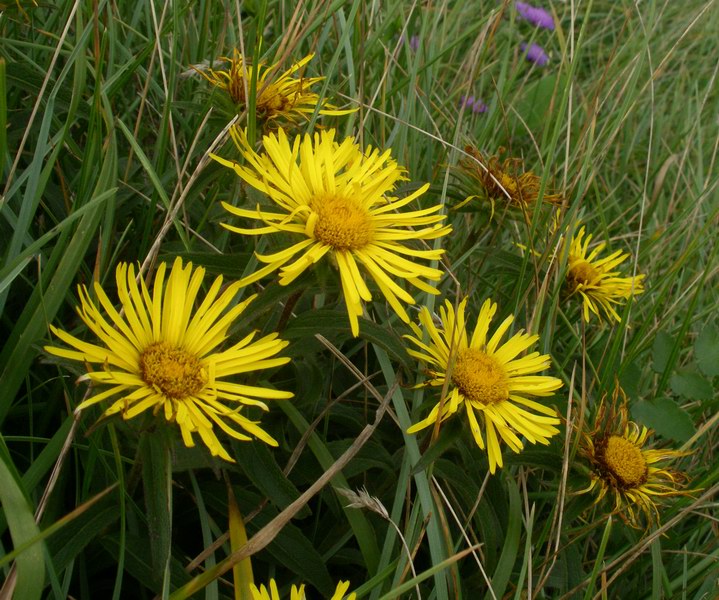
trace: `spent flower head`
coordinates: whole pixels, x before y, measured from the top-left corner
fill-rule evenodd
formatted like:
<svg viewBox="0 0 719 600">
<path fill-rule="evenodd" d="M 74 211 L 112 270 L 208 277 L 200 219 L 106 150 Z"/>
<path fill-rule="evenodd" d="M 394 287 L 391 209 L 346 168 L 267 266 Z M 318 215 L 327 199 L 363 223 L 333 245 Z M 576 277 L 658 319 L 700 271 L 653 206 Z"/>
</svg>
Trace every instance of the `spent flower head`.
<svg viewBox="0 0 719 600">
<path fill-rule="evenodd" d="M 251 148 L 245 135 L 239 128 L 233 128 L 230 133 L 248 164 L 244 165 L 212 155 L 214 159 L 233 170 L 248 184 L 267 195 L 274 205 L 275 213 L 260 208 L 246 209 L 222 203 L 226 210 L 235 216 L 258 221 L 264 226 L 252 229 L 223 224 L 227 229 L 245 235 L 291 234 L 295 241 L 270 255 L 255 255 L 265 266 L 241 281 L 242 286 L 251 283 L 279 269 L 279 284 L 287 285 L 326 255 L 337 267 L 353 335 L 359 335 L 359 317 L 363 312 L 363 303 L 373 299 L 360 268 L 371 278 L 392 308 L 403 321 L 410 322 L 402 302 L 412 304 L 416 301 L 397 281 L 405 280 L 423 292 L 437 294 L 437 290 L 424 280 L 437 281 L 444 272 L 421 262 L 439 260 L 445 250 L 409 247 L 406 242 L 437 239 L 451 232 L 451 227 L 442 224 L 441 205 L 415 210 L 402 210 L 429 189 L 428 183 L 403 198 L 392 196 L 397 182 L 406 179 L 405 172 L 391 157 L 391 152 L 369 147 L 363 151 L 350 136 L 338 143 L 335 130 L 316 132 L 313 136 L 297 136 L 291 143 L 282 129 L 263 138 L 264 152 L 259 155 Z"/>
<path fill-rule="evenodd" d="M 503 160 L 499 158 L 505 149 L 500 148 L 497 155 L 487 156 L 471 145 L 466 145 L 465 152 L 469 155 L 459 161 L 460 175 L 464 180 L 464 185 L 469 193 L 466 199 L 454 208 L 461 207 L 475 199 L 489 201 L 493 214 L 497 203 L 513 210 L 520 210 L 524 216 L 538 200 L 541 186 L 541 178 L 532 171 L 525 171 L 522 158 L 507 158 Z M 561 194 L 554 193 L 546 186 L 541 201 L 548 204 L 559 204 L 562 200 Z"/>
<path fill-rule="evenodd" d="M 291 398 L 292 393 L 232 381 L 236 375 L 251 373 L 285 364 L 290 359 L 276 355 L 288 345 L 274 333 L 255 340 L 254 332 L 223 350 L 218 349 L 228 338 L 228 329 L 255 297 L 232 304 L 240 286 L 236 282 L 222 290 L 222 277 L 217 277 L 196 309 L 195 302 L 203 282 L 205 270 L 176 258 L 165 285 L 166 263 L 161 263 L 157 270 L 151 292 L 142 279 L 137 282 L 133 265 L 121 263 L 116 267 L 116 281 L 121 310 L 116 309 L 98 282 L 94 284 L 93 291 L 99 302 L 94 301 L 85 285 L 78 287 L 81 305 L 77 313 L 101 343 L 89 343 L 51 325 L 52 332 L 71 348 L 48 346 L 44 350 L 57 356 L 84 363 L 89 371 L 79 379 L 106 388 L 78 405 L 78 411 L 109 399 L 114 399 L 103 416 L 119 414 L 126 420 L 148 411 L 178 425 L 185 445 L 194 446 L 193 435 L 197 434 L 213 455 L 234 462 L 216 436 L 215 427 L 236 439 L 246 441 L 256 438 L 276 447 L 277 442 L 255 422 L 241 413 L 242 407 L 249 406 L 269 410 L 265 400 Z"/>
<path fill-rule="evenodd" d="M 578 493 L 596 493 L 595 506 L 607 496 L 610 500 L 612 514 L 618 514 L 622 520 L 634 527 L 640 527 L 643 519 L 647 527 L 659 521 L 660 516 L 659 507 L 663 498 L 682 495 L 689 495 L 693 492 L 681 489 L 687 479 L 684 474 L 669 467 L 667 463 L 692 453 L 666 449 L 654 449 L 649 446 L 648 441 L 652 434 L 651 430 L 634 422 L 629 419 L 626 393 L 617 385 L 609 402 L 604 395 L 600 403 L 592 427 L 588 426 L 582 434 L 580 453 L 590 464 L 590 481 L 588 487 Z"/>
<path fill-rule="evenodd" d="M 519 436 L 523 436 L 531 443 L 549 444 L 548 439 L 560 432 L 556 427 L 560 422 L 555 410 L 529 398 L 550 396 L 563 385 L 557 377 L 536 374 L 551 366 L 550 356 L 537 353 L 522 354 L 537 342 L 539 336 L 527 334 L 520 330 L 503 343 L 501 341 L 513 321 L 513 316 L 508 316 L 490 336 L 489 330 L 491 321 L 497 309 L 497 304 L 487 299 L 482 306 L 470 338 L 465 323 L 466 298 L 458 305 L 457 312 L 448 300 L 440 310 L 440 324 L 436 325 L 427 307 L 421 308 L 418 325 L 411 323 L 413 334 L 404 337 L 418 349 L 410 349 L 409 354 L 427 365 L 428 380 L 425 385 L 436 387 L 447 386 L 448 394 L 437 403 L 426 417 L 409 428 L 407 433 L 414 433 L 450 418 L 461 408 L 465 411 L 475 443 L 485 450 L 484 430 L 491 474 L 503 464 L 500 440 L 505 442 L 516 454 L 525 446 Z M 423 342 L 427 335 L 430 341 Z"/>
</svg>

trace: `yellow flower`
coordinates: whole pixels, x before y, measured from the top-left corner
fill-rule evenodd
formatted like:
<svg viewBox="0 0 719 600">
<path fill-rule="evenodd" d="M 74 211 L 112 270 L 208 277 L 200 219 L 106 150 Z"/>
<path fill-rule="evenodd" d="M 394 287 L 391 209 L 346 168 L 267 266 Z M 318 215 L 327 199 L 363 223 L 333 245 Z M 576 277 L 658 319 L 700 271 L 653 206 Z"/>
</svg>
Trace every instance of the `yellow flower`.
<svg viewBox="0 0 719 600">
<path fill-rule="evenodd" d="M 431 240 L 446 235 L 452 228 L 438 224 L 446 217 L 438 213 L 442 205 L 411 211 L 400 210 L 428 190 L 428 184 L 402 199 L 389 196 L 405 173 L 390 156 L 390 150 L 384 152 L 368 147 L 364 153 L 351 137 L 337 143 L 334 130 L 296 137 L 291 145 L 282 129 L 263 138 L 265 153 L 258 156 L 249 145 L 243 132 L 235 127 L 230 133 L 247 161 L 247 166 L 212 155 L 215 160 L 232 169 L 247 183 L 269 196 L 279 212 L 243 209 L 222 203 L 232 215 L 259 220 L 266 226 L 248 230 L 223 223 L 228 230 L 247 235 L 262 235 L 283 232 L 294 234 L 300 240 L 271 255 L 256 255 L 266 266 L 241 281 L 244 286 L 280 269 L 279 284 L 287 285 L 327 254 L 338 268 L 353 335 L 357 337 L 359 330 L 358 318 L 363 312 L 363 301 L 371 301 L 372 295 L 361 274 L 359 264 L 364 267 L 396 313 L 407 323 L 410 319 L 400 301 L 412 304 L 416 300 L 396 281 L 404 279 L 424 292 L 435 294 L 437 290 L 421 279 L 438 280 L 443 275 L 441 270 L 420 264 L 420 260 L 438 260 L 445 251 L 410 248 L 404 243 L 413 240 Z"/>
<path fill-rule="evenodd" d="M 589 251 L 592 235 L 588 235 L 585 240 L 585 229 L 583 225 L 577 234 L 572 238 L 569 249 L 566 285 L 569 295 L 579 294 L 582 298 L 584 320 L 588 322 L 590 318 L 590 311 L 601 319 L 600 308 L 605 313 L 609 321 L 621 321 L 620 317 L 613 306 L 643 292 L 643 274 L 632 277 L 620 277 L 620 272 L 615 269 L 631 255 L 618 250 L 604 258 L 599 258 L 607 243 L 602 242 Z"/>
<path fill-rule="evenodd" d="M 481 430 L 483 424 L 487 440 L 490 473 L 503 465 L 499 441 L 501 438 L 516 454 L 522 450 L 523 444 L 518 435 L 524 436 L 529 442 L 548 444 L 548 439 L 560 431 L 554 426 L 560 423 L 555 410 L 526 397 L 529 396 L 551 396 L 563 383 L 553 376 L 535 375 L 550 366 L 550 357 L 535 352 L 519 357 L 540 338 L 520 331 L 503 344 L 499 343 L 513 321 L 513 316 L 506 318 L 488 339 L 490 323 L 497 309 L 496 303 L 486 300 L 481 308 L 472 336 L 468 337 L 465 325 L 466 298 L 459 304 L 456 314 L 452 305 L 448 300 L 440 310 L 441 327 L 436 326 L 429 311 L 425 306 L 420 312 L 419 320 L 424 329 L 413 323 L 414 336 L 404 336 L 420 350 L 409 350 L 410 355 L 429 365 L 427 386 L 448 386 L 448 396 L 443 398 L 436 404 L 427 417 L 409 428 L 407 433 L 414 433 L 452 416 L 463 406 L 475 441 L 482 450 L 486 446 Z M 422 342 L 425 332 L 429 338 L 429 343 Z"/>
<path fill-rule="evenodd" d="M 119 396 L 103 414 L 107 416 L 119 413 L 128 420 L 150 409 L 156 415 L 161 411 L 167 421 L 178 423 L 186 447 L 194 446 L 193 434 L 198 434 L 211 453 L 229 461 L 233 461 L 215 435 L 214 425 L 237 440 L 251 440 L 253 436 L 275 447 L 278 443 L 255 422 L 240 413 L 243 404 L 269 410 L 264 399 L 284 399 L 292 397 L 292 393 L 227 381 L 230 377 L 242 373 L 251 373 L 285 364 L 290 359 L 274 356 L 289 344 L 273 333 L 254 341 L 254 331 L 222 352 L 216 348 L 227 339 L 227 330 L 255 297 L 231 306 L 240 285 L 234 282 L 221 292 L 222 276 L 216 278 L 196 311 L 194 306 L 206 271 L 176 258 L 165 286 L 166 263 L 159 264 L 151 293 L 141 278 L 138 287 L 133 265 L 119 264 L 116 270 L 116 279 L 121 311 L 116 310 L 101 286 L 96 281 L 93 290 L 99 302 L 98 307 L 85 286 L 77 287 L 81 301 L 80 317 L 100 341 L 101 346 L 86 342 L 66 332 L 51 326 L 53 333 L 62 341 L 73 348 L 45 347 L 50 354 L 85 363 L 89 371 L 79 379 L 110 387 L 78 405 L 78 411 L 112 397 Z M 98 371 L 90 370 L 93 363 L 101 366 Z M 102 315 L 101 307 L 109 318 Z"/>
<path fill-rule="evenodd" d="M 493 213 L 495 201 L 512 208 L 519 209 L 525 212 L 528 207 L 538 201 L 541 184 L 541 178 L 530 171 L 524 172 L 523 161 L 518 158 L 508 158 L 502 161 L 498 155 L 486 157 L 478 150 L 469 144 L 464 151 L 473 158 L 465 158 L 460 161 L 460 167 L 462 171 L 469 179 L 469 186 L 474 187 L 477 183 L 482 189 L 480 194 L 472 194 L 454 208 L 459 208 L 475 198 L 482 198 L 488 200 L 491 204 Z M 546 188 L 543 197 L 543 202 L 550 204 L 557 204 L 562 202 L 562 194 L 552 194 Z"/>
<path fill-rule="evenodd" d="M 250 590 L 252 594 L 253 600 L 280 600 L 279 592 L 275 580 L 270 579 L 269 590 L 265 585 L 261 585 L 259 589 L 253 584 L 250 585 Z M 345 595 L 350 585 L 349 581 L 340 581 L 333 595 L 330 600 L 356 600 L 356 594 L 352 593 Z M 293 584 L 291 588 L 291 595 L 290 600 L 306 600 L 304 589 L 304 583 L 298 588 Z"/>
<path fill-rule="evenodd" d="M 319 115 L 346 115 L 357 109 L 339 110 L 310 90 L 314 84 L 322 81 L 324 77 L 295 78 L 294 74 L 307 64 L 315 55 L 311 53 L 280 74 L 277 68 L 279 63 L 268 66 L 262 63 L 257 66 L 257 72 L 255 108 L 257 116 L 266 122 L 281 118 L 293 123 L 312 114 L 315 110 L 316 106 L 320 105 Z M 232 103 L 241 109 L 245 108 L 247 103 L 246 94 L 249 90 L 254 73 L 255 67 L 245 63 L 241 54 L 235 49 L 232 57 L 223 57 L 219 59 L 227 64 L 227 69 L 218 69 L 196 70 L 213 85 L 226 91 Z"/>
<path fill-rule="evenodd" d="M 591 464 L 590 485 L 579 493 L 595 491 L 597 495 L 595 505 L 608 495 L 613 502 L 613 513 L 618 514 L 626 523 L 639 528 L 642 514 L 646 517 L 647 526 L 659 520 L 658 500 L 662 497 L 688 495 L 692 492 L 677 489 L 686 479 L 685 475 L 660 464 L 690 454 L 690 452 L 647 448 L 647 441 L 652 431 L 629 420 L 626 394 L 617 386 L 613 393 L 611 405 L 604 397 L 599 405 L 592 429 L 583 431 L 580 452 Z M 622 401 L 618 404 L 618 398 L 621 393 Z"/>
</svg>

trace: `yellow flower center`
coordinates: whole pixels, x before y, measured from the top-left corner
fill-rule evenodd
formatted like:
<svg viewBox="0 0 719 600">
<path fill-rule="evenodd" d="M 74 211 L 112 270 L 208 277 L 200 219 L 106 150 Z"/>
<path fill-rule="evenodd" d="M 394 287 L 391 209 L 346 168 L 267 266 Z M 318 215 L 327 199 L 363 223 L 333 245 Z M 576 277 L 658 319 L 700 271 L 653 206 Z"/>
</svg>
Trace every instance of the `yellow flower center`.
<svg viewBox="0 0 719 600">
<path fill-rule="evenodd" d="M 200 361 L 197 357 L 180 348 L 175 347 L 163 341 L 150 344 L 142 353 L 140 357 L 141 378 L 149 385 L 159 390 L 167 397 L 178 400 L 195 394 L 203 388 L 207 381 L 207 377 Z"/>
<path fill-rule="evenodd" d="M 334 248 L 342 250 L 354 250 L 361 249 L 372 241 L 374 230 L 372 220 L 366 209 L 359 206 L 351 200 L 335 196 L 327 198 L 322 198 L 312 204 L 317 217 L 314 227 L 314 238 Z"/>
<path fill-rule="evenodd" d="M 587 285 L 595 281 L 599 274 L 596 268 L 586 260 L 579 260 L 571 266 L 568 273 L 568 277 L 571 287 L 575 289 L 579 284 Z"/>
<path fill-rule="evenodd" d="M 507 374 L 503 366 L 493 357 L 481 350 L 474 348 L 467 348 L 459 353 L 452 372 L 452 381 L 469 401 L 487 405 L 507 400 L 509 395 L 508 380 Z"/>
<path fill-rule="evenodd" d="M 640 449 L 627 439 L 617 435 L 612 435 L 607 440 L 603 452 L 603 461 L 606 467 L 616 478 L 624 488 L 636 488 L 646 482 L 648 471 L 647 463 Z"/>
</svg>

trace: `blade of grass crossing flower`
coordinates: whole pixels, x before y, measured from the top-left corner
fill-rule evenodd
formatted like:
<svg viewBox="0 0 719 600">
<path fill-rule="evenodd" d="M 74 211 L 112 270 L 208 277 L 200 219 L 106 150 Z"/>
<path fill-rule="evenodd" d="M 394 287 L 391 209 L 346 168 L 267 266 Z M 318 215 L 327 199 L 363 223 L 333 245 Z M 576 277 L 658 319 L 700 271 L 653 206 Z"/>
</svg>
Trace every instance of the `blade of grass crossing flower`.
<svg viewBox="0 0 719 600">
<path fill-rule="evenodd" d="M 427 535 L 431 557 L 434 564 L 444 564 L 446 557 L 446 548 L 440 522 L 436 515 L 440 509 L 434 502 L 426 472 L 420 472 L 413 475 L 424 518 L 434 514 L 427 524 Z M 405 444 L 406 451 L 403 457 L 403 462 L 409 461 L 410 467 L 418 462 L 421 457 L 416 437 L 405 433 L 412 423 L 401 389 L 398 387 L 392 397 L 392 403 L 398 418 Z M 394 369 L 385 351 L 377 346 L 373 345 L 374 350 L 380 364 L 385 379 L 389 385 L 393 384 L 396 378 Z M 448 575 L 442 570 L 433 571 L 435 582 L 435 590 L 438 600 L 449 600 L 448 581 Z M 412 547 L 412 541 L 408 540 L 408 544 Z"/>
<path fill-rule="evenodd" d="M 588 581 L 584 597 L 584 600 L 590 600 L 594 595 L 594 584 L 599 573 L 604 560 L 607 544 L 609 540 L 612 527 L 612 517 L 609 516 L 601 539 L 599 548 L 596 555 L 594 565 Z"/>
<path fill-rule="evenodd" d="M 508 523 L 501 554 L 494 573 L 491 579 L 493 593 L 495 598 L 502 598 L 508 583 L 512 575 L 518 552 L 521 531 L 522 515 L 521 500 L 517 482 L 509 477 L 506 481 L 508 490 L 509 500 Z M 485 596 L 485 600 L 489 600 L 493 596 L 488 592 Z"/>
<path fill-rule="evenodd" d="M 233 552 L 238 550 L 247 543 L 248 539 L 242 516 L 236 501 L 231 485 L 227 485 L 228 495 L 229 529 L 231 550 Z M 232 568 L 233 578 L 234 596 L 235 600 L 252 600 L 252 595 L 250 589 L 250 585 L 254 583 L 251 561 L 250 556 L 236 563 Z"/>
<path fill-rule="evenodd" d="M 142 462 L 143 489 L 154 574 L 162 584 L 162 599 L 168 598 L 170 590 L 170 569 L 172 526 L 172 473 L 170 449 L 171 440 L 168 427 L 161 425 L 154 431 L 147 431 L 143 434 L 140 444 L 139 457 Z"/>
<path fill-rule="evenodd" d="M 247 131 L 248 138 L 250 146 L 254 146 L 256 135 L 256 129 L 257 121 L 256 116 L 257 86 L 257 81 L 260 68 L 253 68 L 251 74 L 249 85 L 248 94 Z M 256 67 L 260 64 L 261 49 L 263 40 L 262 35 L 264 28 L 264 24 L 267 7 L 267 0 L 263 0 L 260 4 L 259 11 L 256 16 L 253 49 L 254 49 L 253 64 Z"/>
<path fill-rule="evenodd" d="M 13 545 L 17 547 L 40 534 L 30 505 L 20 483 L 20 477 L 11 459 L 3 438 L 0 436 L 0 482 L 0 499 L 10 530 Z M 45 563 L 42 543 L 35 543 L 17 556 L 15 578 L 9 574 L 0 590 L 10 597 L 32 600 L 41 598 L 45 579 Z"/>
</svg>

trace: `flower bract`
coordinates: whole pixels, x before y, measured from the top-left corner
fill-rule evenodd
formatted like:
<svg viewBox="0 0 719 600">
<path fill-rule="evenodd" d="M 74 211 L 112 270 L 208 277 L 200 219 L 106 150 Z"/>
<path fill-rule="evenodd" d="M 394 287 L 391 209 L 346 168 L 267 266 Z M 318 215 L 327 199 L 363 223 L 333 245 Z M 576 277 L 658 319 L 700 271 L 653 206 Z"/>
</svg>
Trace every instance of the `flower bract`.
<svg viewBox="0 0 719 600">
<path fill-rule="evenodd" d="M 604 241 L 590 250 L 589 246 L 593 235 L 585 235 L 585 228 L 583 225 L 570 241 L 566 279 L 566 288 L 569 295 L 577 295 L 582 298 L 584 320 L 588 322 L 592 313 L 600 318 L 605 314 L 609 321 L 622 321 L 615 308 L 633 296 L 644 292 L 643 283 L 644 275 L 624 277 L 617 269 L 630 255 L 619 250 L 603 258 L 599 257 L 606 247 Z"/>
<path fill-rule="evenodd" d="M 242 285 L 251 283 L 279 269 L 279 284 L 287 285 L 326 255 L 337 267 L 353 335 L 359 334 L 358 317 L 363 313 L 363 303 L 373 298 L 362 271 L 368 274 L 396 313 L 407 323 L 409 318 L 401 302 L 413 304 L 415 299 L 397 282 L 404 280 L 424 292 L 435 294 L 437 290 L 426 282 L 440 279 L 444 272 L 421 262 L 438 260 L 445 251 L 410 247 L 407 242 L 436 239 L 450 232 L 451 227 L 442 225 L 441 205 L 415 210 L 402 210 L 427 190 L 428 183 L 403 198 L 391 196 L 397 182 L 405 179 L 405 172 L 391 157 L 391 153 L 369 147 L 363 152 L 351 137 L 336 142 L 334 130 L 296 137 L 291 144 L 282 129 L 263 138 L 264 153 L 258 154 L 250 147 L 244 133 L 233 127 L 232 136 L 247 161 L 246 166 L 213 155 L 214 159 L 233 170 L 246 182 L 269 197 L 276 210 L 238 208 L 227 203 L 222 204 L 231 214 L 263 223 L 262 227 L 246 228 L 223 224 L 229 230 L 246 235 L 265 235 L 287 232 L 295 241 L 271 255 L 255 255 L 265 266 L 243 280 Z"/>
<path fill-rule="evenodd" d="M 548 444 L 548 440 L 560 431 L 555 427 L 560 423 L 556 410 L 529 398 L 549 396 L 563 385 L 558 378 L 537 374 L 550 366 L 550 356 L 537 353 L 522 354 L 537 342 L 539 336 L 518 331 L 502 344 L 502 340 L 514 319 L 509 315 L 490 336 L 490 324 L 498 306 L 489 299 L 482 305 L 473 333 L 469 336 L 465 325 L 466 297 L 459 305 L 456 311 L 448 300 L 440 310 L 440 326 L 436 325 L 428 309 L 423 306 L 419 318 L 420 325 L 411 324 L 414 334 L 405 336 L 417 349 L 410 349 L 409 354 L 428 365 L 428 386 L 447 387 L 447 395 L 437 403 L 426 417 L 408 429 L 408 433 L 414 433 L 451 417 L 461 409 L 465 411 L 475 443 L 482 449 L 487 448 L 491 473 L 503 465 L 500 441 L 504 441 L 514 452 L 520 452 L 524 445 L 519 436 L 523 436 L 531 443 Z M 423 341 L 426 335 L 429 341 Z"/>
<path fill-rule="evenodd" d="M 680 488 L 687 478 L 683 474 L 668 467 L 668 462 L 691 453 L 672 450 L 651 448 L 648 444 L 652 431 L 629 420 L 626 395 L 617 385 L 610 403 L 605 396 L 598 407 L 593 426 L 583 432 L 580 453 L 591 463 L 590 485 L 579 493 L 595 492 L 596 496 L 595 504 L 599 504 L 605 496 L 610 499 L 613 513 L 618 515 L 627 523 L 634 527 L 640 527 L 643 517 L 647 526 L 660 520 L 659 505 L 663 497 L 686 495 L 692 493 Z"/>
<path fill-rule="evenodd" d="M 77 411 L 107 400 L 114 399 L 103 415 L 121 414 L 124 419 L 130 419 L 150 410 L 179 426 L 184 443 L 189 447 L 194 445 L 193 435 L 197 434 L 213 455 L 233 461 L 216 436 L 215 427 L 236 439 L 245 441 L 256 438 L 276 447 L 277 443 L 258 423 L 240 413 L 244 405 L 269 410 L 265 400 L 291 398 L 292 393 L 231 381 L 237 374 L 252 373 L 286 364 L 290 359 L 276 355 L 289 344 L 273 333 L 257 339 L 253 332 L 224 350 L 219 349 L 228 337 L 228 329 L 255 297 L 232 304 L 240 286 L 236 282 L 222 289 L 222 276 L 216 278 L 199 305 L 195 308 L 206 271 L 176 258 L 165 284 L 167 264 L 162 262 L 157 270 L 151 291 L 141 278 L 137 283 L 133 265 L 120 263 L 116 270 L 116 280 L 121 309 L 117 310 L 98 282 L 93 287 L 95 302 L 86 286 L 78 286 L 81 303 L 79 316 L 98 339 L 98 344 L 87 342 L 51 325 L 52 332 L 70 348 L 50 346 L 45 349 L 56 356 L 85 363 L 89 371 L 79 379 L 105 388 L 79 405 Z"/>
</svg>

